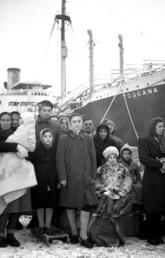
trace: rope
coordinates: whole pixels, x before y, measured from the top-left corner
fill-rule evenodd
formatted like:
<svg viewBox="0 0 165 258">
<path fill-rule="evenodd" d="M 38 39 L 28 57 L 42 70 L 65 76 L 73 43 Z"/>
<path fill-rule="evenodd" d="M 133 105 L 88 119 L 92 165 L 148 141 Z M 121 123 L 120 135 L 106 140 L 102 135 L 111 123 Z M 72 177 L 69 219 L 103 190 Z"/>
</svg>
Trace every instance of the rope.
<svg viewBox="0 0 165 258">
<path fill-rule="evenodd" d="M 131 123 L 134 130 L 135 134 L 138 140 L 139 138 L 139 136 L 136 130 L 133 120 L 131 116 L 131 114 L 129 110 L 128 104 L 126 100 L 125 94 L 123 94 L 124 99 L 127 110 Z"/>
<path fill-rule="evenodd" d="M 110 109 L 115 99 L 117 94 L 115 94 L 112 100 L 105 113 L 100 122 L 101 123 L 102 123 Z"/>
</svg>

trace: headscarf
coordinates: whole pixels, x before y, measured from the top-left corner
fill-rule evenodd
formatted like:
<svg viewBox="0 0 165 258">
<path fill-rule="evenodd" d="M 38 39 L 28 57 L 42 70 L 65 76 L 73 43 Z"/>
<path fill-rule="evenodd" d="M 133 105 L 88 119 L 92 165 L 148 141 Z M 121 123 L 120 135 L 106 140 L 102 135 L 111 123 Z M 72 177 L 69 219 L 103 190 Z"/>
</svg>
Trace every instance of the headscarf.
<svg viewBox="0 0 165 258">
<path fill-rule="evenodd" d="M 99 125 L 96 129 L 96 133 L 93 138 L 95 146 L 97 162 L 97 167 L 98 167 L 103 164 L 104 159 L 103 154 L 102 154 L 105 148 L 107 148 L 109 146 L 116 146 L 116 145 L 115 141 L 110 138 L 109 135 L 109 127 L 105 124 L 103 123 Z M 105 128 L 107 131 L 107 135 L 105 139 L 103 140 L 100 138 L 99 131 L 101 128 Z"/>
</svg>

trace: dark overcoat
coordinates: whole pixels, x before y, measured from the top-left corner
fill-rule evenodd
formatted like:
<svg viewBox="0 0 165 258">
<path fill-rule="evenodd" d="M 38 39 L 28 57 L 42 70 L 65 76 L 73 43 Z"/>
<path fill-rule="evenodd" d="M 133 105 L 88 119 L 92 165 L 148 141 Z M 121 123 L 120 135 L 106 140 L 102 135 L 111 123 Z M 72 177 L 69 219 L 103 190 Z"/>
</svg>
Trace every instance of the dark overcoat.
<svg viewBox="0 0 165 258">
<path fill-rule="evenodd" d="M 57 176 L 55 162 L 55 156 L 53 150 L 52 152 L 52 148 L 48 149 L 40 142 L 39 143 L 33 153 L 29 153 L 30 159 L 34 166 L 38 185 L 34 187 L 31 189 L 32 197 L 32 205 L 34 209 L 45 208 L 52 208 L 56 206 L 57 196 Z"/>
<path fill-rule="evenodd" d="M 95 179 L 96 173 L 96 158 L 94 144 L 92 138 L 86 134 L 81 132 L 78 136 L 71 131 L 67 134 L 69 135 L 64 135 L 60 137 L 59 142 L 57 148 L 57 156 L 56 160 L 57 172 L 59 181 L 66 180 L 67 184 L 61 191 L 60 196 L 60 200 L 59 202 L 60 206 L 68 208 L 79 208 L 81 209 L 84 205 L 84 199 L 87 200 L 88 205 L 92 206 L 97 204 L 97 198 L 94 192 L 93 180 Z"/>
<path fill-rule="evenodd" d="M 165 174 L 161 173 L 160 169 L 162 166 L 162 164 L 159 159 L 165 156 L 161 151 L 159 143 L 153 136 L 146 136 L 148 137 L 140 138 L 138 141 L 138 145 L 139 157 L 140 161 L 145 167 L 142 186 L 143 184 L 142 191 L 144 206 L 144 210 L 148 213 L 165 212 Z"/>
</svg>

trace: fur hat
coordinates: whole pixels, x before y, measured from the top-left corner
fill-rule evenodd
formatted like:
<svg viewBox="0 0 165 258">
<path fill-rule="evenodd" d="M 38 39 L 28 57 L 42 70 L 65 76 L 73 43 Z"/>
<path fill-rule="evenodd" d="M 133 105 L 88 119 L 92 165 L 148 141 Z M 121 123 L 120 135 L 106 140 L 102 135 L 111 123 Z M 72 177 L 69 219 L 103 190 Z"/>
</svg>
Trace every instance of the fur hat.
<svg viewBox="0 0 165 258">
<path fill-rule="evenodd" d="M 127 143 L 125 144 L 124 144 L 120 150 L 120 156 L 122 154 L 124 150 L 126 150 L 130 151 L 131 155 L 132 154 L 132 150 L 130 145 Z"/>
<path fill-rule="evenodd" d="M 25 113 L 21 113 L 21 117 L 23 121 L 24 124 L 26 125 L 35 123 L 34 113 L 32 112 L 23 112 Z"/>
<path fill-rule="evenodd" d="M 107 147 L 103 152 L 103 155 L 106 160 L 110 154 L 114 154 L 118 157 L 119 156 L 119 152 L 117 148 L 113 146 L 109 146 L 111 147 Z"/>
</svg>

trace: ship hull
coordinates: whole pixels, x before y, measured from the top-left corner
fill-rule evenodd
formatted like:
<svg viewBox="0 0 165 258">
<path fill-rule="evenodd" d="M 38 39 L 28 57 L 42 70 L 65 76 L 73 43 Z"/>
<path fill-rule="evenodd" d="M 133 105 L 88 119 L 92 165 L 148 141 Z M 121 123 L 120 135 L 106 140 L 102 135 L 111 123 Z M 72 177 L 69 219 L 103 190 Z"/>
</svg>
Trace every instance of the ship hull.
<svg viewBox="0 0 165 258">
<path fill-rule="evenodd" d="M 95 128 L 103 119 L 110 119 L 116 123 L 117 127 L 116 135 L 122 138 L 123 142 L 128 142 L 130 145 L 137 146 L 137 139 L 147 134 L 148 123 L 152 117 L 159 116 L 165 118 L 165 84 L 161 84 L 153 87 L 148 87 L 143 89 L 132 91 L 122 94 L 120 94 L 92 102 L 90 102 L 86 105 L 78 109 L 77 111 L 83 114 L 90 116 L 93 120 Z"/>
</svg>

